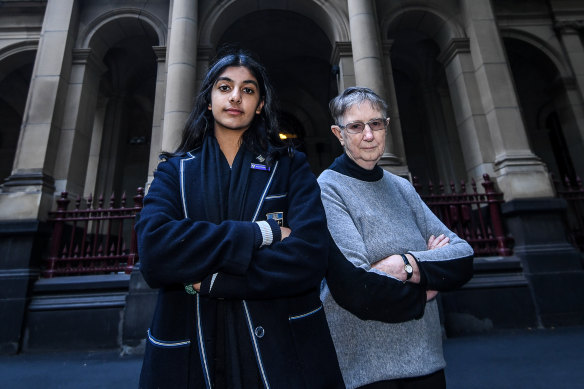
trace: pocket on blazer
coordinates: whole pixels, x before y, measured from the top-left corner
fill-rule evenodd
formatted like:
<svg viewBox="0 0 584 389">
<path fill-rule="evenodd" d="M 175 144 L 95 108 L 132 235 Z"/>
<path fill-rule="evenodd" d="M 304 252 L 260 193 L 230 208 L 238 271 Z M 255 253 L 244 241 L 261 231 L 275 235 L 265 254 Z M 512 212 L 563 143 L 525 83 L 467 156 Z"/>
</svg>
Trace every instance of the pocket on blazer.
<svg viewBox="0 0 584 389">
<path fill-rule="evenodd" d="M 288 209 L 287 200 L 287 193 L 277 193 L 268 195 L 264 200 L 264 204 L 262 208 L 262 213 L 259 215 L 258 220 L 266 220 L 270 218 L 273 218 L 277 220 L 281 226 L 288 226 L 287 213 Z"/>
<path fill-rule="evenodd" d="M 340 377 L 336 355 L 328 327 L 323 306 L 319 305 L 313 309 L 305 312 L 289 316 L 289 321 L 292 331 L 295 346 L 304 378 L 308 387 L 315 387 L 324 388 L 337 387 L 338 377 Z"/>
<path fill-rule="evenodd" d="M 147 335 L 146 347 L 144 357 L 141 376 L 141 387 L 152 388 L 187 387 L 189 374 L 191 342 L 188 340 L 171 340 L 161 339 L 152 334 L 149 328 Z"/>
</svg>

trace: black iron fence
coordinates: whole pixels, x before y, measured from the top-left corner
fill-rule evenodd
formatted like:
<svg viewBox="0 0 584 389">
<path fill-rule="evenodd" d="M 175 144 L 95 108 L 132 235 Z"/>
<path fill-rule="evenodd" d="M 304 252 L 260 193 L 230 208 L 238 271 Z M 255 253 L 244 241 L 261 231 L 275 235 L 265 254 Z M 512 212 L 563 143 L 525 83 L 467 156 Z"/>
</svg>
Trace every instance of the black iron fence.
<svg viewBox="0 0 584 389">
<path fill-rule="evenodd" d="M 125 193 L 119 200 L 119 206 L 114 205 L 118 201 L 112 196 L 109 200 L 109 206 L 105 207 L 103 195 L 95 202 L 91 195 L 86 199 L 76 198 L 74 209 L 69 210 L 70 200 L 67 193 L 63 192 L 57 202 L 57 210 L 49 214 L 49 220 L 53 226 L 50 250 L 42 273 L 43 277 L 90 274 L 102 274 L 122 272 L 130 273 L 138 258 L 136 235 L 134 228 L 135 215 L 142 209 L 144 190 L 139 187 L 133 199 L 133 206 L 127 206 Z M 469 242 L 475 251 L 475 256 L 508 256 L 512 254 L 512 241 L 505 233 L 500 208 L 502 201 L 502 193 L 496 191 L 490 177 L 485 174 L 481 185 L 484 189 L 483 193 L 478 192 L 476 182 L 472 181 L 468 192 L 466 183 L 460 182 L 458 190 L 452 182 L 448 193 L 443 184 L 434 185 L 430 183 L 424 188 L 414 177 L 414 186 L 428 206 L 450 229 Z M 582 188 L 580 183 L 579 200 L 580 212 L 583 198 Z M 572 196 L 573 190 L 565 193 Z M 583 227 L 580 223 L 580 234 Z"/>
<path fill-rule="evenodd" d="M 450 183 L 448 192 L 442 183 L 435 185 L 430 182 L 426 187 L 422 186 L 414 176 L 413 182 L 414 186 L 422 198 L 428 206 L 448 228 L 467 241 L 473 248 L 477 257 L 484 256 L 511 256 L 513 240 L 505 234 L 502 215 L 500 209 L 500 205 L 503 201 L 503 194 L 496 190 L 488 174 L 484 174 L 481 185 L 484 189 L 483 193 L 478 193 L 476 181 L 472 180 L 470 184 L 470 191 L 467 191 L 467 184 L 462 181 L 457 189 L 455 183 Z"/>
</svg>

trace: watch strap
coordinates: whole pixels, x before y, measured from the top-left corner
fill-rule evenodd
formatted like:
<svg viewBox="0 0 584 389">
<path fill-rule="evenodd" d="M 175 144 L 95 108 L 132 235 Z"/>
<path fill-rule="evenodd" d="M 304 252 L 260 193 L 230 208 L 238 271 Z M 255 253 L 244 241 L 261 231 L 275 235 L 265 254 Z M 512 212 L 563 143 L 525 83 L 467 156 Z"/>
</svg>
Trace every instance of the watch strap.
<svg viewBox="0 0 584 389">
<path fill-rule="evenodd" d="M 400 254 L 404 262 L 404 267 L 407 276 L 406 281 L 410 279 L 412 277 L 413 273 L 413 269 L 406 255 L 404 254 Z M 408 270 L 409 267 L 409 272 Z"/>
</svg>

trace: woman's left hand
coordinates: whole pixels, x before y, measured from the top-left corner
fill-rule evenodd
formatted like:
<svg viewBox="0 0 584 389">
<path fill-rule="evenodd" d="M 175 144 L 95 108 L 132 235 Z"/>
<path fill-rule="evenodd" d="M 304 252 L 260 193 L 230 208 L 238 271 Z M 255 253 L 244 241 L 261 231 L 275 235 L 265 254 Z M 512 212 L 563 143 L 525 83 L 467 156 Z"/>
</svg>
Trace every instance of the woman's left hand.
<svg viewBox="0 0 584 389">
<path fill-rule="evenodd" d="M 438 248 L 443 247 L 449 244 L 449 237 L 442 234 L 437 237 L 433 235 L 430 236 L 427 246 L 428 250 L 432 250 Z M 432 300 L 437 297 L 438 292 L 434 290 L 426 290 L 427 298 L 426 302 Z"/>
<path fill-rule="evenodd" d="M 428 250 L 432 250 L 438 248 L 443 247 L 449 244 L 450 238 L 444 235 L 445 234 L 441 234 L 437 237 L 431 235 L 428 241 L 427 246 Z"/>
</svg>

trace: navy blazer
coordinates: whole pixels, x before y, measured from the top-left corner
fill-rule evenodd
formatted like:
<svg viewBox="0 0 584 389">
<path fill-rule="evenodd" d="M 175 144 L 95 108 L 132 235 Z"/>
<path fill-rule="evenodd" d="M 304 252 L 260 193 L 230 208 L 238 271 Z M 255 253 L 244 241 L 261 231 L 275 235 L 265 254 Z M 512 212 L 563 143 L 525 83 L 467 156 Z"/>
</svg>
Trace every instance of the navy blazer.
<svg viewBox="0 0 584 389">
<path fill-rule="evenodd" d="M 160 288 L 157 306 L 148 336 L 141 377 L 141 388 L 195 388 L 212 387 L 213 350 L 212 339 L 206 336 L 215 326 L 213 313 L 218 299 L 232 299 L 241 301 L 258 367 L 265 387 L 280 388 L 331 388 L 344 387 L 336 356 L 319 296 L 319 286 L 326 272 L 328 249 L 328 232 L 318 184 L 307 163 L 305 155 L 297 151 L 294 157 L 282 156 L 269 171 L 254 169 L 250 170 L 243 221 L 226 220 L 216 225 L 204 219 L 204 195 L 201 189 L 201 152 L 195 151 L 159 164 L 136 226 L 142 274 L 151 287 Z M 259 249 L 254 246 L 254 220 L 266 220 L 266 214 L 283 211 L 283 223 L 292 229 L 292 234 L 284 240 Z M 200 294 L 192 295 L 185 292 L 184 284 L 202 281 Z"/>
</svg>

